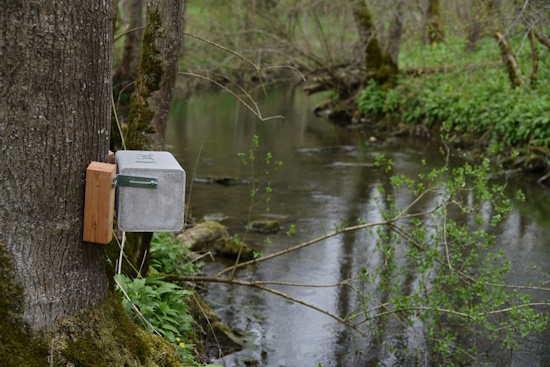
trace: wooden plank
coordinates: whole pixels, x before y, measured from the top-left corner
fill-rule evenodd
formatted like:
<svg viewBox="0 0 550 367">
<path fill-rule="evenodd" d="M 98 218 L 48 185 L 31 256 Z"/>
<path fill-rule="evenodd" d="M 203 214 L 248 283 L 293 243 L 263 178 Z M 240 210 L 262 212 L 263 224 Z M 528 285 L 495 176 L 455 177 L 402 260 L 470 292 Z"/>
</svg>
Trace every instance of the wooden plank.
<svg viewBox="0 0 550 367">
<path fill-rule="evenodd" d="M 83 241 L 106 244 L 110 242 L 112 238 L 113 218 L 114 211 L 115 189 L 112 184 L 116 174 L 116 165 L 112 164 L 96 162 L 92 162 L 88 167 L 86 173 L 85 205 L 84 218 L 84 226 Z"/>
</svg>

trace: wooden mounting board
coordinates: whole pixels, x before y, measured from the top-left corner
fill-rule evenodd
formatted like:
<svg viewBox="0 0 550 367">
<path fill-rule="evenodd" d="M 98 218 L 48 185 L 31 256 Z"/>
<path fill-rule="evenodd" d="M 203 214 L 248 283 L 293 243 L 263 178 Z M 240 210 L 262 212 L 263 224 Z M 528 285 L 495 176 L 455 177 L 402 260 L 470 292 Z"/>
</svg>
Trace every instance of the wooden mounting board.
<svg viewBox="0 0 550 367">
<path fill-rule="evenodd" d="M 112 237 L 113 220 L 115 197 L 115 189 L 112 184 L 116 174 L 116 165 L 112 164 L 96 162 L 92 162 L 88 167 L 86 173 L 85 205 L 84 212 L 84 224 L 83 241 L 104 244 L 110 243 Z"/>
</svg>

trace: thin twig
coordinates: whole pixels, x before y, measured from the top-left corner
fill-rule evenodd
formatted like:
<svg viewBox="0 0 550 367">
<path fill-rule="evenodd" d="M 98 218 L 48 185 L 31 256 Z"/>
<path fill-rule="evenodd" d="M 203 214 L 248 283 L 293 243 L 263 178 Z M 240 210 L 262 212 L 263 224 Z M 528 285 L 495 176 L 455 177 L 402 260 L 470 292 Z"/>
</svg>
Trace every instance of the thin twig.
<svg viewBox="0 0 550 367">
<path fill-rule="evenodd" d="M 117 42 L 119 39 L 128 34 L 133 32 L 145 29 L 145 26 L 141 27 L 135 28 L 124 32 L 118 36 L 113 40 L 113 43 Z"/>
<path fill-rule="evenodd" d="M 195 295 L 195 293 L 192 294 L 192 295 L 195 301 L 195 302 L 203 315 L 214 337 L 216 343 L 218 347 L 220 357 L 223 356 L 223 352 L 220 344 L 217 338 L 214 327 L 212 325 L 206 313 L 203 309 Z"/>
<path fill-rule="evenodd" d="M 246 286 L 256 288 L 284 298 L 320 312 L 334 319 L 352 329 L 356 331 L 364 337 L 366 336 L 365 332 L 355 327 L 355 326 L 344 319 L 326 310 L 297 298 L 295 298 L 287 294 L 265 286 L 252 282 L 237 279 L 233 279 L 214 277 L 206 277 L 184 276 L 176 274 L 169 274 L 159 273 L 159 275 L 169 279 L 174 279 L 182 281 L 201 281 L 221 283 Z"/>
<path fill-rule="evenodd" d="M 123 134 L 121 128 L 121 127 L 117 114 L 117 110 L 114 103 L 114 97 L 112 96 L 111 97 L 113 111 L 119 132 L 121 137 L 122 143 L 124 150 L 126 150 L 126 146 L 124 140 Z"/>
<path fill-rule="evenodd" d="M 119 105 L 120 107 L 120 102 L 122 95 L 123 92 L 128 88 L 134 84 L 135 84 L 135 81 L 131 81 L 121 89 L 118 96 L 116 106 L 118 111 Z"/>
<path fill-rule="evenodd" d="M 138 275 L 139 278 L 140 276 L 140 271 L 137 270 L 128 257 L 124 252 L 123 254 L 125 260 L 126 258 L 126 260 L 130 266 Z M 115 233 L 115 239 L 120 249 L 122 248 L 121 243 Z M 116 266 L 115 269 L 116 271 Z"/>
<path fill-rule="evenodd" d="M 188 218 L 191 210 L 191 197 L 193 186 L 194 181 L 196 177 L 196 172 L 198 165 L 199 159 L 201 155 L 204 143 L 204 141 L 202 141 L 195 162 L 194 168 L 193 169 L 187 201 L 187 208 L 185 217 Z M 185 227 L 186 225 L 184 220 L 184 226 L 183 231 L 185 231 Z"/>
<path fill-rule="evenodd" d="M 389 220 L 377 222 L 368 223 L 344 228 L 340 230 L 332 232 L 311 240 L 281 251 L 242 263 L 226 268 L 215 275 L 218 277 L 228 272 L 233 270 L 233 268 L 239 268 L 254 264 L 274 258 L 300 249 L 314 244 L 346 232 L 350 232 L 373 227 L 387 225 L 396 221 L 399 219 L 406 219 L 416 217 L 424 216 L 429 214 L 438 209 L 436 208 L 427 212 L 418 213 L 406 215 L 401 214 L 397 217 Z"/>
<path fill-rule="evenodd" d="M 212 79 L 205 76 L 193 73 L 187 72 L 178 72 L 177 75 L 184 75 L 197 77 L 210 82 L 214 84 L 223 89 L 229 93 L 239 101 L 261 120 L 264 121 L 280 118 L 285 118 L 281 115 L 266 117 L 262 117 L 260 110 L 255 110 L 249 105 L 245 101 L 232 91 L 218 82 Z"/>
</svg>

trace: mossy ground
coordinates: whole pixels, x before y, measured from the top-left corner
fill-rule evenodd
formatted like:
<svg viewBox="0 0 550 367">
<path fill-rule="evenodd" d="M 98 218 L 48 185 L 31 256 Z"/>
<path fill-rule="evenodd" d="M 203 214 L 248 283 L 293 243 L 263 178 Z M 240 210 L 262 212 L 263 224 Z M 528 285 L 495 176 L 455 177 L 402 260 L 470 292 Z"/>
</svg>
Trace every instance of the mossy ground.
<svg viewBox="0 0 550 367">
<path fill-rule="evenodd" d="M 14 282 L 14 269 L 6 253 L 4 245 L 0 242 L 0 360 L 2 366 L 11 367 L 73 366 L 77 367 L 98 366 L 162 366 L 166 367 L 183 365 L 178 358 L 174 356 L 175 347 L 163 339 L 147 333 L 129 319 L 125 313 L 119 297 L 112 291 L 98 304 L 78 312 L 74 315 L 60 320 L 54 329 L 32 336 L 29 329 L 22 318 L 24 294 L 22 289 Z"/>
<path fill-rule="evenodd" d="M 54 365 L 66 365 L 68 361 L 76 367 L 99 366 L 182 366 L 181 362 L 174 355 L 175 347 L 158 336 L 152 335 L 144 331 L 132 322 L 126 315 L 119 298 L 116 294 L 110 294 L 98 305 L 82 311 L 61 321 L 51 340 L 54 347 Z"/>
</svg>

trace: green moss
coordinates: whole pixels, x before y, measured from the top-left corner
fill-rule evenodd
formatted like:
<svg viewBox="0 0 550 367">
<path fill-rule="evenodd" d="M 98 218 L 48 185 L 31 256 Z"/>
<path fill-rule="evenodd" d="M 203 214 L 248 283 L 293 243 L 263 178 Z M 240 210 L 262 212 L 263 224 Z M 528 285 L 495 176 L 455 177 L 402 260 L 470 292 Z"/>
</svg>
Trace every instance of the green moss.
<svg viewBox="0 0 550 367">
<path fill-rule="evenodd" d="M 430 0 L 429 5 L 427 11 L 427 17 L 428 21 L 427 28 L 427 39 L 430 44 L 442 42 L 444 41 L 444 30 L 442 24 L 441 4 L 440 0 Z"/>
<path fill-rule="evenodd" d="M 382 62 L 380 66 L 376 72 L 374 79 L 381 85 L 384 90 L 390 89 L 395 87 L 395 80 L 398 73 L 398 67 L 396 63 L 392 59 L 390 55 L 386 52 L 383 57 Z"/>
<path fill-rule="evenodd" d="M 206 252 L 212 250 L 214 245 L 218 239 L 229 237 L 229 234 L 223 225 L 215 221 L 205 221 L 186 231 L 182 234 L 178 236 L 184 245 L 188 246 L 193 251 L 202 251 Z"/>
<path fill-rule="evenodd" d="M 119 297 L 112 293 L 99 304 L 60 321 L 54 344 L 59 351 L 56 355 L 55 365 L 65 365 L 71 362 L 75 367 L 112 366 L 181 366 L 180 361 L 174 356 L 175 348 L 163 339 L 149 334 L 142 330 L 129 319 L 125 313 Z"/>
<path fill-rule="evenodd" d="M 128 133 L 126 137 L 126 145 L 128 149 L 139 150 L 152 150 L 154 141 L 155 130 L 151 123 L 155 113 L 150 107 L 148 100 L 152 93 L 159 90 L 164 71 L 162 65 L 162 59 L 160 51 L 155 47 L 155 41 L 162 25 L 161 18 L 158 9 L 148 7 L 147 14 L 146 27 L 144 31 L 142 45 L 142 54 L 138 72 L 138 77 L 136 81 L 136 89 L 131 97 L 131 107 L 128 120 L 129 124 Z"/>
<path fill-rule="evenodd" d="M 181 362 L 174 355 L 175 347 L 161 338 L 147 333 L 134 324 L 126 315 L 118 295 L 111 293 L 98 304 L 59 321 L 55 329 L 32 337 L 28 327 L 21 316 L 23 310 L 24 292 L 14 281 L 14 268 L 7 255 L 4 245 L 0 242 L 0 359 L 2 367 L 38 367 L 49 366 L 51 361 L 54 366 L 94 367 L 99 366 L 148 366 L 152 367 L 163 366 L 182 366 Z"/>
<path fill-rule="evenodd" d="M 244 243 L 242 241 L 231 238 L 224 237 L 217 240 L 214 246 L 214 251 L 215 255 L 226 258 L 235 259 L 237 257 L 242 245 L 242 249 L 240 259 L 244 261 L 248 261 L 254 259 L 254 251 Z"/>
<path fill-rule="evenodd" d="M 41 336 L 31 337 L 28 327 L 21 317 L 23 312 L 24 293 L 22 288 L 16 284 L 14 277 L 14 268 L 6 252 L 5 247 L 0 241 L 0 360 L 3 366 L 9 367 L 14 366 L 22 366 L 26 367 L 43 366 L 47 364 L 48 350 L 46 340 Z"/>
<path fill-rule="evenodd" d="M 368 70 L 377 70 L 382 64 L 383 58 L 382 49 L 377 38 L 370 35 L 376 31 L 372 19 L 372 17 L 366 5 L 362 3 L 357 3 L 354 8 L 354 14 L 356 21 L 361 33 L 364 33 L 362 37 L 363 41 L 367 43 L 364 47 L 366 52 L 365 64 Z"/>
<path fill-rule="evenodd" d="M 280 229 L 280 225 L 278 221 L 274 220 L 260 220 L 256 221 L 251 221 L 248 227 L 253 232 L 270 234 L 277 233 Z"/>
</svg>

